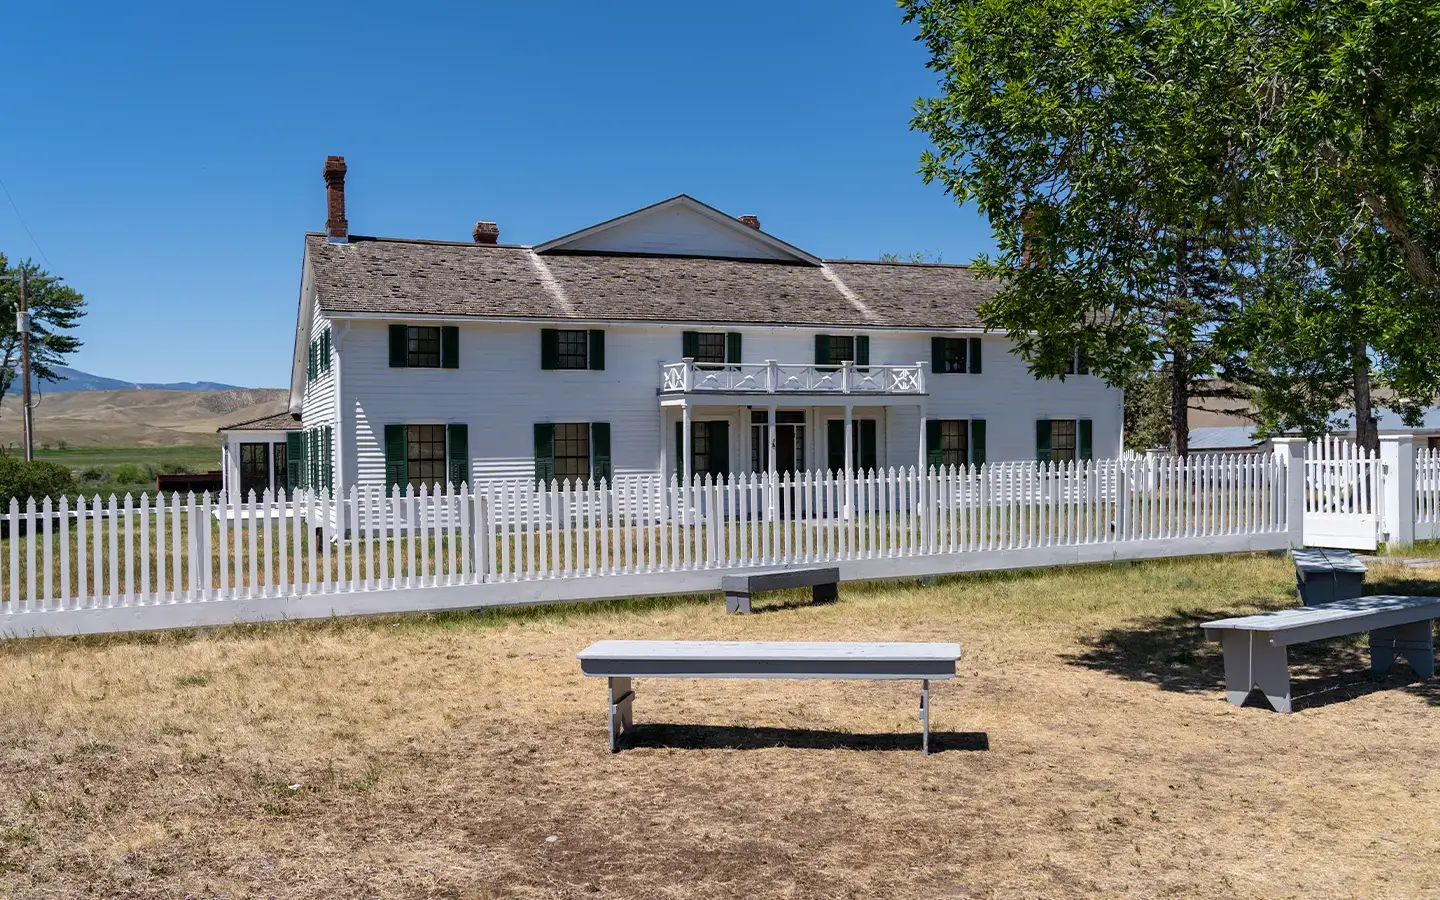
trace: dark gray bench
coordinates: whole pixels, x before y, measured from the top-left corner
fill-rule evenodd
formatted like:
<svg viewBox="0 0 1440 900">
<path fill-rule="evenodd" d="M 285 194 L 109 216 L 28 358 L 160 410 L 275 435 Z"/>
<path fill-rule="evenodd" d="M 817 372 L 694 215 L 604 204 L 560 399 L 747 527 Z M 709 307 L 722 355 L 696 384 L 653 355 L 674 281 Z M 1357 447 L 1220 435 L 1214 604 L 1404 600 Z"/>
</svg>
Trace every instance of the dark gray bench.
<svg viewBox="0 0 1440 900">
<path fill-rule="evenodd" d="M 1233 705 L 1240 706 L 1257 685 L 1277 712 L 1291 712 L 1291 700 L 1287 646 L 1369 631 L 1372 676 L 1380 680 L 1388 674 L 1397 655 L 1403 656 L 1418 675 L 1426 678 L 1435 677 L 1435 663 L 1432 621 L 1440 617 L 1440 597 L 1383 595 L 1358 598 L 1203 623 L 1207 639 L 1220 641 L 1224 658 L 1227 697 Z"/>
<path fill-rule="evenodd" d="M 633 726 L 633 677 L 921 680 L 922 751 L 928 755 L 929 719 L 929 680 L 952 679 L 962 651 L 958 643 L 756 642 L 600 640 L 578 653 L 583 675 L 609 678 L 609 734 L 611 751 L 618 751 L 621 736 Z"/>
<path fill-rule="evenodd" d="M 1353 552 L 1341 549 L 1307 548 L 1291 551 L 1296 570 L 1297 598 L 1307 606 L 1362 597 L 1367 568 Z"/>
<path fill-rule="evenodd" d="M 834 567 L 824 568 L 804 568 L 766 571 L 722 576 L 722 589 L 725 593 L 727 614 L 749 614 L 752 610 L 751 602 L 753 594 L 761 591 L 780 590 L 811 586 L 813 602 L 832 602 L 838 599 L 839 569 Z"/>
</svg>

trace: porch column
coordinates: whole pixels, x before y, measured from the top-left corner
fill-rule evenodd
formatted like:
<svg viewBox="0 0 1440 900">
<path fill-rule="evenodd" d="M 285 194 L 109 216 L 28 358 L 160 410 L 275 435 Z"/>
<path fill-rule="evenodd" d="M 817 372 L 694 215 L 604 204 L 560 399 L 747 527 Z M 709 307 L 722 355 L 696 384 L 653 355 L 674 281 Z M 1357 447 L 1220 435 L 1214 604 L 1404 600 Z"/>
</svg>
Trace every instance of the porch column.
<svg viewBox="0 0 1440 900">
<path fill-rule="evenodd" d="M 918 453 L 918 470 L 922 476 L 925 474 L 927 459 L 926 447 L 927 413 L 926 407 L 921 403 L 918 408 L 919 418 Z"/>
<path fill-rule="evenodd" d="M 852 423 L 853 408 L 849 402 L 844 405 L 844 423 L 843 427 L 844 453 L 844 488 L 845 492 L 844 517 L 849 520 L 852 514 L 854 461 L 853 456 Z"/>
<path fill-rule="evenodd" d="M 677 464 L 677 472 L 682 466 L 686 481 L 690 480 L 694 473 L 690 471 L 693 455 L 691 451 L 692 445 L 692 424 L 691 407 L 687 401 L 682 407 L 682 438 L 681 457 Z"/>
<path fill-rule="evenodd" d="M 766 491 L 766 502 L 769 516 L 774 516 L 776 495 L 774 488 L 778 469 L 777 460 L 777 429 L 776 425 L 777 411 L 776 405 L 771 404 L 767 410 L 767 428 L 768 458 L 767 473 L 769 477 L 770 489 Z"/>
</svg>

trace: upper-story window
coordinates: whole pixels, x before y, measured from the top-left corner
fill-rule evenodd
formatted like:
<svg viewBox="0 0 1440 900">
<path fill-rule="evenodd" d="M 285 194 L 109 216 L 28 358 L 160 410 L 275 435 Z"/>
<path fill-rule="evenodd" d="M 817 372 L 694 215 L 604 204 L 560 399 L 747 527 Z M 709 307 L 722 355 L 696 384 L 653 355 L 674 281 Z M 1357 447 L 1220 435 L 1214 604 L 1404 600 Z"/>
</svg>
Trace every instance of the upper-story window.
<svg viewBox="0 0 1440 900">
<path fill-rule="evenodd" d="M 685 331 L 682 335 L 682 357 L 693 359 L 697 364 L 716 366 L 737 364 L 741 362 L 741 333 Z"/>
<path fill-rule="evenodd" d="M 399 324 L 392 324 L 389 328 L 389 363 L 392 368 L 459 368 L 459 331 L 457 326 L 423 326 Z"/>
<path fill-rule="evenodd" d="M 1083 348 L 1077 348 L 1067 361 L 1064 370 L 1064 375 L 1085 375 L 1089 374 L 1088 360 Z"/>
<path fill-rule="evenodd" d="M 310 341 L 307 354 L 307 381 L 314 381 L 322 374 L 330 371 L 332 360 L 332 348 L 331 329 L 327 326 L 321 333 Z"/>
<path fill-rule="evenodd" d="M 563 329 L 541 329 L 541 368 L 545 370 L 604 370 L 605 331 L 601 330 Z"/>
<path fill-rule="evenodd" d="M 869 337 L 864 335 L 827 335 L 821 334 L 816 336 L 815 364 L 821 366 L 838 365 L 850 361 L 861 368 L 869 365 Z"/>
<path fill-rule="evenodd" d="M 441 367 L 441 336 L 439 327 L 419 326 L 409 326 L 407 334 L 407 367 Z"/>
<path fill-rule="evenodd" d="M 932 341 L 932 371 L 939 374 L 951 374 L 962 373 L 979 374 L 981 370 L 981 338 L 956 338 L 934 337 Z"/>
</svg>

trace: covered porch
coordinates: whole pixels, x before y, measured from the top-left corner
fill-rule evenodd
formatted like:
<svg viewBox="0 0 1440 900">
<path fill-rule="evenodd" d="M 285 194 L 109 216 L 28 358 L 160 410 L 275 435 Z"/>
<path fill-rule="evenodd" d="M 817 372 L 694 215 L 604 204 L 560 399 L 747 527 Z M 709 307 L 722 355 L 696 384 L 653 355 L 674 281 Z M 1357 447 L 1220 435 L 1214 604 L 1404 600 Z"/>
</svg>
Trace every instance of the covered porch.
<svg viewBox="0 0 1440 900">
<path fill-rule="evenodd" d="M 718 477 L 739 474 L 784 474 L 820 470 L 851 473 L 894 467 L 924 467 L 926 416 L 924 398 L 908 397 L 905 402 L 886 402 L 884 398 L 866 397 L 860 402 L 835 402 L 836 398 L 821 396 L 786 396 L 767 403 L 737 402 L 753 398 L 669 397 L 661 399 L 660 471 L 666 478 L 693 475 Z"/>
</svg>

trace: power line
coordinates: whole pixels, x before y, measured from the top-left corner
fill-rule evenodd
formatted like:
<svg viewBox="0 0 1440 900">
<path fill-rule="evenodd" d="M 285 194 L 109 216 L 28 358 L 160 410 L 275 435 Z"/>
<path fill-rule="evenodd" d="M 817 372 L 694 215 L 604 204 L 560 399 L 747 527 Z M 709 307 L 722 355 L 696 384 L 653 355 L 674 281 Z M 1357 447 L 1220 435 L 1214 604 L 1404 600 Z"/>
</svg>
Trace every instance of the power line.
<svg viewBox="0 0 1440 900">
<path fill-rule="evenodd" d="M 2 179 L 0 179 L 0 188 L 4 193 L 20 223 L 41 256 L 45 261 L 51 272 L 55 272 L 55 266 L 49 259 L 29 228 L 19 210 Z"/>
</svg>

